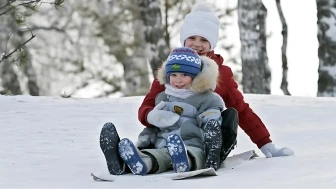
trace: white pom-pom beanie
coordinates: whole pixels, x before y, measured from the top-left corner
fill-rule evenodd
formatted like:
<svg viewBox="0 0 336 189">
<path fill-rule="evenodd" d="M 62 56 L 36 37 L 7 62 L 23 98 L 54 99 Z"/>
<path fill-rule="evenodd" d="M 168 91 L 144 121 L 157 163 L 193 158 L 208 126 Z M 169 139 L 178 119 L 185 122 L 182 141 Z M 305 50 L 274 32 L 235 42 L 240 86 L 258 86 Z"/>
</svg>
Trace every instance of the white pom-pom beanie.
<svg viewBox="0 0 336 189">
<path fill-rule="evenodd" d="M 201 2 L 194 5 L 190 13 L 185 16 L 184 21 L 184 22 L 181 27 L 180 32 L 180 41 L 182 45 L 183 46 L 184 46 L 185 40 L 191 36 L 195 36 L 195 35 L 204 37 L 205 38 L 210 42 L 210 51 L 214 49 L 219 39 L 219 35 L 220 23 L 219 18 L 216 16 L 215 11 L 212 4 L 205 2 Z"/>
</svg>

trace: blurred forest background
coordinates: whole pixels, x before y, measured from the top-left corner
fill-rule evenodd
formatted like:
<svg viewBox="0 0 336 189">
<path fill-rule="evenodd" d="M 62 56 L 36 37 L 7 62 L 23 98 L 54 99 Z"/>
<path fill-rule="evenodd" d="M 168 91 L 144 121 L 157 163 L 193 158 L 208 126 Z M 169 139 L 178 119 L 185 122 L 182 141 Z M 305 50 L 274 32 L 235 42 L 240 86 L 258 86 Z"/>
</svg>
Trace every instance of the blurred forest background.
<svg viewBox="0 0 336 189">
<path fill-rule="evenodd" d="M 185 15 L 189 13 L 196 0 L 48 0 L 0 0 L 0 94 L 9 95 L 18 95 L 80 97 L 90 98 L 132 96 L 144 95 L 148 92 L 156 70 L 167 57 L 171 49 L 182 45 L 176 42 L 179 37 L 179 28 Z M 240 88 L 244 93 L 265 94 L 271 94 L 271 84 L 272 78 L 267 49 L 267 41 L 272 34 L 267 32 L 267 17 L 269 13 L 262 0 L 220 0 L 211 2 L 216 3 L 217 14 L 221 21 L 220 43 L 217 47 L 225 60 L 225 64 L 233 68 L 236 81 L 240 83 Z M 317 27 L 316 36 L 318 43 L 316 50 L 318 68 L 316 70 L 318 77 L 315 83 L 309 84 L 317 87 L 315 96 L 336 96 L 336 0 L 316 0 L 316 20 L 312 20 Z M 292 38 L 288 37 L 288 30 L 292 29 L 286 22 L 292 17 L 286 17 L 282 8 L 280 0 L 267 0 L 268 4 L 273 3 L 282 29 L 278 31 L 282 37 L 282 43 L 279 47 L 279 57 L 282 69 L 281 82 L 278 86 L 285 95 L 291 95 L 288 85 L 288 72 L 290 68 L 290 63 L 287 58 L 287 46 Z M 231 35 L 239 35 L 240 44 L 238 46 L 229 40 Z M 233 33 L 227 28 L 234 24 L 238 24 L 239 32 Z M 298 9 L 296 14 L 300 14 L 300 9 L 306 9 L 303 3 Z M 302 67 L 302 74 L 306 69 Z"/>
</svg>

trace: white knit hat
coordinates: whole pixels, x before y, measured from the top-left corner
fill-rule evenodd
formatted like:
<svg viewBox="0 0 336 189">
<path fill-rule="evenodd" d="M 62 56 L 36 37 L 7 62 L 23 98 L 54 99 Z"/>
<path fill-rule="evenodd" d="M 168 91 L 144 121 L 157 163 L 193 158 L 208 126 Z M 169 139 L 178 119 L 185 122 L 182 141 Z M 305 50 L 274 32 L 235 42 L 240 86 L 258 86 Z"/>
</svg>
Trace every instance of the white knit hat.
<svg viewBox="0 0 336 189">
<path fill-rule="evenodd" d="M 195 36 L 195 35 L 204 37 L 205 38 L 210 42 L 210 51 L 214 49 L 219 39 L 219 35 L 220 23 L 219 18 L 216 16 L 215 11 L 212 4 L 205 2 L 199 2 L 194 5 L 190 13 L 185 16 L 184 21 L 184 22 L 181 27 L 180 32 L 180 41 L 182 45 L 183 46 L 184 46 L 185 40 L 191 36 Z"/>
</svg>

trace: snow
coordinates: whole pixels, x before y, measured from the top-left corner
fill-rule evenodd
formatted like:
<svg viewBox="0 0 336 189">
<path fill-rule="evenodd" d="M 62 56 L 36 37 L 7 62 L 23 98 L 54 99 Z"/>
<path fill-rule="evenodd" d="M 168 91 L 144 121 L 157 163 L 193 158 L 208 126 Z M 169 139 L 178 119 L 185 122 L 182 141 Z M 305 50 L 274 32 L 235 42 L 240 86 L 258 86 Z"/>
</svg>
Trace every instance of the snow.
<svg viewBox="0 0 336 189">
<path fill-rule="evenodd" d="M 116 126 L 121 137 L 128 137 L 134 141 L 143 127 L 137 120 L 137 110 L 143 99 L 143 96 L 108 99 L 89 99 L 50 97 L 13 96 L 0 96 L 0 126 L 1 130 L 0 145 L 0 188 L 12 188 L 17 187 L 24 188 L 120 188 L 124 187 L 131 188 L 219 188 L 246 187 L 250 188 L 299 187 L 334 187 L 336 183 L 336 166 L 334 162 L 336 155 L 335 139 L 336 125 L 336 98 L 297 97 L 262 95 L 245 95 L 247 101 L 268 127 L 274 142 L 278 147 L 288 146 L 295 151 L 296 155 L 291 157 L 272 158 L 266 159 L 260 151 L 250 140 L 244 132 L 240 130 L 238 138 L 238 146 L 230 155 L 253 149 L 259 154 L 260 158 L 245 163 L 224 172 L 219 172 L 220 176 L 198 179 L 175 181 L 168 179 L 164 174 L 143 176 L 128 175 L 118 176 L 115 182 L 97 182 L 92 179 L 90 173 L 107 173 L 104 157 L 99 147 L 99 135 L 102 125 L 106 122 L 113 122 Z"/>
</svg>

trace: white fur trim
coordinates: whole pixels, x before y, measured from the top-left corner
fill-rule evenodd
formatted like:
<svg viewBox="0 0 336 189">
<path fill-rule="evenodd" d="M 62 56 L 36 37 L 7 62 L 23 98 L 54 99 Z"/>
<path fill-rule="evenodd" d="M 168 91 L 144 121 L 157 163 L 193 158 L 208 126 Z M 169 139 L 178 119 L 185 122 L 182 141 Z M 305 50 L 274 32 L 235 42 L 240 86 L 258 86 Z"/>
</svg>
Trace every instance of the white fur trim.
<svg viewBox="0 0 336 189">
<path fill-rule="evenodd" d="M 198 93 L 207 91 L 208 90 L 215 90 L 215 89 L 217 85 L 219 73 L 218 66 L 216 62 L 210 58 L 205 56 L 201 56 L 201 59 L 204 65 L 203 64 L 203 69 L 201 73 L 196 76 L 193 81 L 190 89 Z"/>
<path fill-rule="evenodd" d="M 170 83 L 168 82 L 165 70 L 165 67 L 167 62 L 165 62 L 167 61 L 163 62 L 162 66 L 158 69 L 157 76 L 157 78 L 158 80 L 161 85 L 168 84 Z"/>
</svg>

